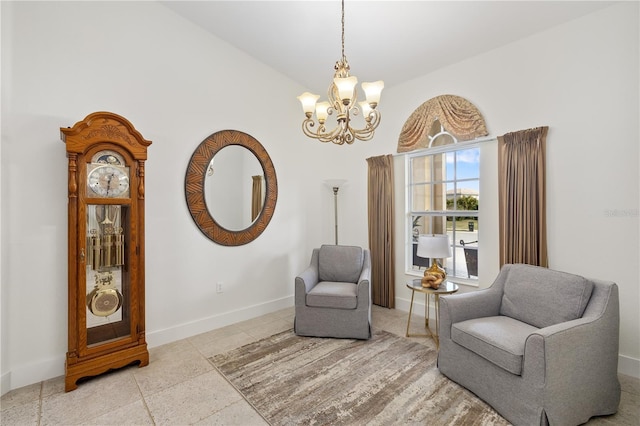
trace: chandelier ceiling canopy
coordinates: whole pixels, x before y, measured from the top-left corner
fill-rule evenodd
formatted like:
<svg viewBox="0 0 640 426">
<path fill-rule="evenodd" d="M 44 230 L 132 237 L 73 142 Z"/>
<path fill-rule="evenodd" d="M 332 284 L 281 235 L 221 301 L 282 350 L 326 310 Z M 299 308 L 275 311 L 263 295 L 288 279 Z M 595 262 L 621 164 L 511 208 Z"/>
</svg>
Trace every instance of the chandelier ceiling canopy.
<svg viewBox="0 0 640 426">
<path fill-rule="evenodd" d="M 362 88 L 367 100 L 357 103 L 357 77 L 349 74 L 350 67 L 344 52 L 344 0 L 342 0 L 342 56 L 336 63 L 334 67 L 335 71 L 333 80 L 328 89 L 328 101 L 316 102 L 321 96 L 306 92 L 299 96 L 305 116 L 302 126 L 305 135 L 323 142 L 330 142 L 340 145 L 345 143 L 352 144 L 356 139 L 366 141 L 372 138 L 381 118 L 380 112 L 376 109 L 380 99 L 381 92 L 384 87 L 383 81 L 370 82 L 362 82 Z M 361 113 L 364 119 L 364 129 L 353 129 L 351 118 Z M 327 130 L 325 123 L 329 115 L 336 114 L 337 125 L 331 130 Z M 317 123 L 313 117 L 314 111 Z M 313 130 L 318 125 L 317 130 Z"/>
</svg>

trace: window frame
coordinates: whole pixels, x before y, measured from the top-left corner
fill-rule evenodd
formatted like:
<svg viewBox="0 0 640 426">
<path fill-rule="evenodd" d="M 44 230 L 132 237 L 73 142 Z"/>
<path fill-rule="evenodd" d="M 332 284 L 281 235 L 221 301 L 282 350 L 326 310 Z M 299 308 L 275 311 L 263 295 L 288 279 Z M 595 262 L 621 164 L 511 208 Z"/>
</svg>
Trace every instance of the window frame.
<svg viewBox="0 0 640 426">
<path fill-rule="evenodd" d="M 417 157 L 424 157 L 471 149 L 477 149 L 481 152 L 481 144 L 483 140 L 476 139 L 471 141 L 458 142 L 453 137 L 453 143 L 414 151 L 405 155 L 405 198 L 406 202 L 405 209 L 405 274 L 413 276 L 422 276 L 424 269 L 418 270 L 413 268 L 413 216 L 442 217 L 452 216 L 461 217 L 474 217 L 479 218 L 480 214 L 480 205 L 477 210 L 447 210 L 445 205 L 445 210 L 419 211 L 412 211 L 413 199 L 413 189 L 415 185 L 413 179 L 412 160 Z M 447 278 L 452 281 L 462 284 L 479 287 L 479 277 L 461 277 L 450 274 Z M 480 157 L 478 168 L 478 199 L 480 195 L 481 178 L 480 173 L 482 159 Z M 462 247 L 458 241 L 451 241 L 453 252 Z M 453 182 L 463 182 L 470 179 L 468 178 L 457 179 L 457 175 Z M 480 247 L 480 239 L 478 232 L 477 245 L 476 249 Z"/>
</svg>

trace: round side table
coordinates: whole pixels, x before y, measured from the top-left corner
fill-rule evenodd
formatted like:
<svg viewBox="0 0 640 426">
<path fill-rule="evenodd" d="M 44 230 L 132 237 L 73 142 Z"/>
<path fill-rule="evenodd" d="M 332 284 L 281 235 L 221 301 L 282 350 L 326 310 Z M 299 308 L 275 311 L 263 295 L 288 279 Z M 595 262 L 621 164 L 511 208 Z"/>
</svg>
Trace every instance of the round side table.
<svg viewBox="0 0 640 426">
<path fill-rule="evenodd" d="M 428 288 L 422 287 L 420 278 L 411 280 L 406 283 L 407 288 L 412 290 L 410 307 L 406 333 L 406 337 L 431 337 L 435 342 L 437 347 L 439 347 L 438 331 L 439 323 L 439 299 L 441 295 L 453 294 L 459 290 L 458 285 L 446 280 L 441 283 L 438 289 Z M 413 306 L 414 300 L 415 292 L 424 293 L 425 295 L 425 327 L 428 333 L 429 334 L 410 334 L 409 332 Z M 430 307 L 429 302 L 431 297 L 433 295 L 435 312 L 435 333 L 430 329 L 429 320 Z"/>
</svg>

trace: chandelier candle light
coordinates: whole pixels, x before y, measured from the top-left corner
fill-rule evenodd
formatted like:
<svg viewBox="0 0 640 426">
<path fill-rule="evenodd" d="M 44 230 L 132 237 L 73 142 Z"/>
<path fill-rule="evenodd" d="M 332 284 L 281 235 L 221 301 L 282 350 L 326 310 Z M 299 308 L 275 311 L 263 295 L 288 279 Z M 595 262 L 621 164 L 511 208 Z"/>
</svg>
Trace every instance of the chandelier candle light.
<svg viewBox="0 0 640 426">
<path fill-rule="evenodd" d="M 358 108 L 356 83 L 358 77 L 349 75 L 350 67 L 344 53 L 344 0 L 342 0 L 342 58 L 336 62 L 334 67 L 335 71 L 333 81 L 329 87 L 328 92 L 329 102 L 317 102 L 320 96 L 307 92 L 299 96 L 306 119 L 303 121 L 302 128 L 305 135 L 323 142 L 330 142 L 340 145 L 345 143 L 352 144 L 356 139 L 366 141 L 372 138 L 381 118 L 380 112 L 376 108 L 380 99 L 381 92 L 384 87 L 383 80 L 370 83 L 364 81 L 361 86 L 365 93 L 366 101 L 360 102 Z M 361 109 L 366 126 L 362 129 L 355 129 L 351 127 L 351 115 L 358 115 Z M 336 112 L 337 125 L 333 130 L 327 131 L 325 124 L 327 117 Z M 313 118 L 314 111 L 319 125 L 316 131 L 312 129 L 317 125 Z"/>
</svg>

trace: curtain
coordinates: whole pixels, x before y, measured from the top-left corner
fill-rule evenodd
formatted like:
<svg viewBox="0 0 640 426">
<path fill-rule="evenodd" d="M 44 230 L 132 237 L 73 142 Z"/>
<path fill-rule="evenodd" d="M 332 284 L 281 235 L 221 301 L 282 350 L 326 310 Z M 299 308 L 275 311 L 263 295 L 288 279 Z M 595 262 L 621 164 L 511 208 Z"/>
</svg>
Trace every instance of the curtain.
<svg viewBox="0 0 640 426">
<path fill-rule="evenodd" d="M 260 213 L 262 209 L 262 202 L 263 198 L 262 189 L 262 178 L 261 174 L 256 176 L 252 176 L 252 196 L 251 219 L 252 222 L 257 218 Z"/>
<path fill-rule="evenodd" d="M 523 263 L 540 266 L 548 267 L 546 216 L 546 181 L 545 176 L 546 136 L 549 128 L 545 126 L 506 134 L 498 137 L 499 197 L 499 230 L 500 266 L 509 263 Z"/>
<path fill-rule="evenodd" d="M 438 120 L 447 132 L 455 136 L 458 140 L 465 141 L 488 135 L 483 117 L 474 105 L 464 98 L 453 95 L 440 95 L 425 102 L 412 113 L 403 126 L 398 142 L 397 152 L 403 152 L 428 147 L 428 134 L 434 121 Z"/>
<path fill-rule="evenodd" d="M 372 264 L 371 278 L 372 282 L 372 302 L 377 305 L 389 308 L 395 308 L 395 277 L 394 244 L 394 193 L 393 170 L 393 158 L 391 154 L 382 156 L 367 158 L 368 168 L 368 233 Z"/>
</svg>

